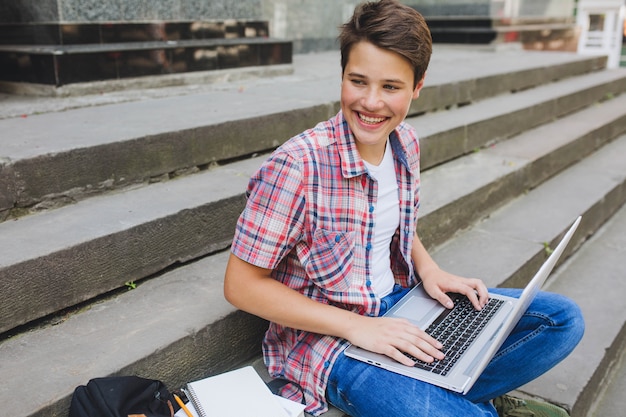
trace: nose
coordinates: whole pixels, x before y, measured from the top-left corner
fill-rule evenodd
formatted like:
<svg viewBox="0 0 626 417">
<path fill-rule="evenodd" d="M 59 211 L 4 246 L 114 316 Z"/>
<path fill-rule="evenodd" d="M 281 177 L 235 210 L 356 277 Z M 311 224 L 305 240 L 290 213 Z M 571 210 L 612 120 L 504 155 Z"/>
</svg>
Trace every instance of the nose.
<svg viewBox="0 0 626 417">
<path fill-rule="evenodd" d="M 383 107 L 384 105 L 382 98 L 381 92 L 377 88 L 371 87 L 364 92 L 364 96 L 362 97 L 361 104 L 366 110 L 370 111 L 374 111 L 379 109 Z"/>
</svg>

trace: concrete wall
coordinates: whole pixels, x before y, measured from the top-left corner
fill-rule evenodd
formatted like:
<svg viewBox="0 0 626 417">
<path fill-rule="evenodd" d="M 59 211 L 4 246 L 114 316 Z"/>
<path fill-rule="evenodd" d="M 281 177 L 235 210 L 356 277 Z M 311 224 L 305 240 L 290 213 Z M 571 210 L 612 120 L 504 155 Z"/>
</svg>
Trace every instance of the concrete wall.
<svg viewBox="0 0 626 417">
<path fill-rule="evenodd" d="M 351 16 L 355 6 L 361 2 L 358 0 L 262 0 L 262 13 L 261 18 L 270 22 L 270 33 L 274 36 L 294 40 L 294 53 L 302 53 L 336 48 L 337 28 Z M 571 0 L 403 0 L 404 3 L 412 6 L 426 16 L 489 16 L 497 18 L 532 18 L 539 17 L 562 18 L 572 18 L 575 1 Z"/>
<path fill-rule="evenodd" d="M 56 0 L 23 0 L 19 1 L 11 0 L 0 0 L 0 23 L 17 23 L 40 22 L 53 22 L 58 21 L 59 15 L 58 5 Z"/>
<path fill-rule="evenodd" d="M 270 22 L 270 34 L 275 37 L 293 40 L 295 54 L 336 48 L 337 29 L 352 13 L 359 0 L 157 0 L 0 0 L 0 23 L 33 22 L 73 22 L 134 21 L 167 20 L 208 20 L 239 19 L 266 20 Z M 414 6 L 426 16 L 485 16 L 502 17 L 506 13 L 516 16 L 570 16 L 575 0 L 405 0 L 404 3 Z"/>
<path fill-rule="evenodd" d="M 163 20 L 213 20 L 236 19 L 266 20 L 270 22 L 270 34 L 275 37 L 294 40 L 294 53 L 332 49 L 336 47 L 335 39 L 338 32 L 337 28 L 350 16 L 359 0 L 159 0 L 0 0 L 0 23 L 41 23 L 128 22 Z"/>
<path fill-rule="evenodd" d="M 52 22 L 75 23 L 116 21 L 177 20 L 221 20 L 230 18 L 237 19 L 254 19 L 260 17 L 263 0 L 18 0 L 0 0 L 0 22 Z"/>
<path fill-rule="evenodd" d="M 270 33 L 274 36 L 281 38 L 290 38 L 294 44 L 294 52 L 299 53 L 333 49 L 337 48 L 336 38 L 338 34 L 338 27 L 350 18 L 356 5 L 359 4 L 359 0 L 263 0 L 262 19 L 270 21 Z"/>
</svg>

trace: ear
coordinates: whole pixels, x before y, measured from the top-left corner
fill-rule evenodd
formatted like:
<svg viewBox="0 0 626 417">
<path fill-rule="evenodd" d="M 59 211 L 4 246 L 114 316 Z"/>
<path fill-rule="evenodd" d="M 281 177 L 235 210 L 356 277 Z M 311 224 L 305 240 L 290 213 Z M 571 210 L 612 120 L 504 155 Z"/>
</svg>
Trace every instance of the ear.
<svg viewBox="0 0 626 417">
<path fill-rule="evenodd" d="M 412 99 L 417 99 L 419 96 L 421 89 L 423 88 L 426 74 L 424 74 L 424 75 L 420 81 L 417 84 L 414 90 L 412 95 Z"/>
</svg>

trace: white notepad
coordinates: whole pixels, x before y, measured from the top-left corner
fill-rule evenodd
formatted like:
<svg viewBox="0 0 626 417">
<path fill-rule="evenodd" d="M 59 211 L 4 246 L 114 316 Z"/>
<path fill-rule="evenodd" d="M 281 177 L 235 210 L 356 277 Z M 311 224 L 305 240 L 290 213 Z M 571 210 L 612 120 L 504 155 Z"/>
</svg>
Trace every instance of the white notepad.
<svg viewBox="0 0 626 417">
<path fill-rule="evenodd" d="M 304 417 L 305 404 L 300 403 L 296 402 L 280 396 L 279 395 L 275 395 L 279 402 L 287 413 L 289 417 Z"/>
<path fill-rule="evenodd" d="M 289 417 L 278 398 L 274 396 L 253 367 L 249 366 L 189 383 L 186 387 L 195 410 L 200 417 Z"/>
<path fill-rule="evenodd" d="M 275 394 L 275 397 L 279 402 L 287 413 L 289 417 L 305 417 L 305 405 L 285 398 Z M 190 413 L 192 417 L 199 417 L 199 416 L 191 402 L 185 404 Z M 175 412 L 175 417 L 189 417 L 182 408 L 176 413 Z"/>
</svg>

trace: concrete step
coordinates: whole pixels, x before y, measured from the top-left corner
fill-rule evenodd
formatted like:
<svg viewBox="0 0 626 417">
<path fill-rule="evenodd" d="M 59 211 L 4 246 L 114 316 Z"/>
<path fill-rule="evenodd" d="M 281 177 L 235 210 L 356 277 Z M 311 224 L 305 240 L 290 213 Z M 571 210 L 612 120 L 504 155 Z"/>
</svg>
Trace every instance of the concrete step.
<svg viewBox="0 0 626 417">
<path fill-rule="evenodd" d="M 243 161 L 233 165 L 181 179 L 85 200 L 76 204 L 0 224 L 1 256 L 0 278 L 7 286 L 1 297 L 19 310 L 10 312 L 11 308 L 1 307 L 0 332 L 125 286 L 126 282 L 140 280 L 173 266 L 227 247 L 231 242 L 236 220 L 245 203 L 243 194 L 248 180 L 261 161 L 256 159 Z"/>
<path fill-rule="evenodd" d="M 0 86 L 1 90 L 22 94 L 39 88 L 42 94 L 54 94 L 54 90 L 65 85 L 107 80 L 117 81 L 122 79 L 165 74 L 183 74 L 189 72 L 219 70 L 259 66 L 292 64 L 293 45 L 291 41 L 265 37 L 228 39 L 202 39 L 169 41 L 165 40 L 151 41 L 85 44 L 67 45 L 0 45 Z M 24 83 L 28 84 L 22 89 Z"/>
<path fill-rule="evenodd" d="M 420 209 L 422 218 L 427 217 L 431 219 L 418 225 L 421 237 L 427 246 L 436 245 L 448 239 L 459 230 L 479 219 L 498 206 L 536 186 L 548 178 L 592 152 L 626 130 L 626 94 L 616 98 L 564 117 L 547 124 L 526 131 L 508 140 L 490 145 L 465 156 L 422 172 L 422 203 Z M 478 109 L 478 115 L 493 108 L 496 103 L 488 102 L 485 107 Z M 432 124 L 417 121 L 418 132 L 423 126 L 427 130 L 432 129 Z M 455 113 L 451 117 L 456 121 L 464 116 Z M 468 107 L 460 111 L 473 110 Z M 429 150 L 422 150 L 426 155 Z M 480 107 L 484 102 L 475 105 Z"/>
<path fill-rule="evenodd" d="M 595 401 L 602 397 L 601 402 L 596 405 L 598 417 L 623 416 L 626 405 L 622 390 L 625 381 L 623 364 L 618 366 L 626 350 L 626 310 L 623 305 L 626 294 L 626 282 L 623 278 L 626 270 L 626 206 L 624 206 L 558 271 L 548 286 L 549 290 L 567 295 L 577 300 L 584 314 L 586 325 L 586 332 L 581 342 L 572 354 L 550 372 L 520 388 L 521 392 L 549 399 L 552 403 L 562 404 L 572 411 L 572 417 L 586 417 Z"/>
<path fill-rule="evenodd" d="M 6 404 L 6 414 L 17 416 L 63 415 L 66 411 L 73 388 L 93 377 L 114 374 L 133 374 L 162 379 L 171 387 L 180 386 L 188 380 L 221 372 L 258 358 L 261 337 L 266 325 L 262 320 L 237 311 L 222 298 L 222 279 L 228 252 L 221 252 L 177 268 L 139 284 L 136 289 L 118 294 L 65 317 L 54 325 L 44 326 L 11 337 L 0 344 L 0 367 L 5 381 L 11 381 L 11 389 L 0 390 L 0 401 Z M 626 151 L 626 135 L 621 137 L 493 213 L 485 220 L 433 250 L 433 255 L 444 268 L 470 276 L 480 276 L 492 287 L 526 282 L 546 256 L 544 242 L 555 242 L 578 214 L 584 214 L 584 220 L 568 252 L 574 251 L 626 202 L 626 169 L 622 156 Z M 578 301 L 586 297 L 597 300 L 602 296 L 601 285 L 590 286 L 585 283 L 584 291 L 572 293 Z"/>
<path fill-rule="evenodd" d="M 623 162 L 623 156 L 626 151 L 626 134 L 551 178 L 540 185 L 488 214 L 480 221 L 441 244 L 431 249 L 432 256 L 445 270 L 467 276 L 481 277 L 488 286 L 523 286 L 545 260 L 545 244 L 553 248 L 560 234 L 565 231 L 577 216 L 584 214 L 584 218 L 564 255 L 564 259 L 586 239 L 602 226 L 626 201 L 626 166 Z M 483 261 L 486 253 L 489 258 L 488 262 Z M 425 177 L 422 182 L 427 186 Z"/>
<path fill-rule="evenodd" d="M 222 281 L 227 253 L 221 253 L 174 270 L 138 285 L 135 290 L 124 292 L 110 299 L 92 304 L 74 314 L 69 314 L 53 324 L 18 334 L 0 343 L 0 366 L 4 380 L 0 386 L 0 399 L 14 398 L 3 414 L 14 416 L 66 416 L 73 389 L 93 377 L 117 374 L 133 374 L 167 381 L 168 387 L 180 387 L 187 381 L 211 374 L 219 373 L 237 366 L 244 360 L 260 354 L 259 342 L 267 325 L 263 321 L 237 311 L 225 301 L 222 292 Z"/>
<path fill-rule="evenodd" d="M 132 184 L 161 180 L 202 170 L 219 161 L 230 160 L 274 148 L 283 141 L 335 113 L 338 107 L 339 67 L 329 63 L 338 58 L 337 54 L 320 54 L 309 61 L 305 58 L 295 63 L 302 71 L 276 81 L 285 84 L 277 89 L 275 82 L 259 82 L 242 90 L 241 86 L 222 89 L 215 87 L 199 93 L 75 109 L 68 112 L 50 113 L 0 120 L 0 188 L 0 213 L 18 216 L 28 211 L 58 206 Z M 599 58 L 585 58 L 570 54 L 524 54 L 498 55 L 491 52 L 456 52 L 433 57 L 433 75 L 412 109 L 413 114 L 463 105 L 506 92 L 522 90 L 558 79 L 583 74 L 601 67 L 604 61 Z M 431 143 L 432 156 L 425 159 L 425 166 L 455 157 L 451 140 L 441 140 L 446 151 L 437 151 Z M 624 89 L 613 81 L 596 79 L 598 91 L 590 100 L 605 96 L 611 88 L 615 94 Z M 467 141 L 459 151 L 466 152 L 481 143 L 517 132 L 498 129 L 496 137 L 485 136 L 484 140 Z M 456 57 L 454 72 L 447 66 L 450 54 Z M 458 137 L 461 126 L 448 136 Z M 571 91 L 560 94 L 568 97 L 575 93 Z M 541 123 L 535 116 L 531 125 Z M 478 127 L 488 128 L 484 121 Z M 577 94 L 587 96 L 584 89 Z M 515 126 L 512 122 L 501 126 Z"/>
<path fill-rule="evenodd" d="M 604 388 L 597 397 L 592 405 L 591 409 L 586 417 L 619 417 L 623 415 L 626 407 L 626 400 L 623 394 L 626 389 L 626 349 L 622 349 L 620 357 L 611 364 L 612 368 L 608 377 L 602 384 Z"/>
<path fill-rule="evenodd" d="M 119 22 L 66 24 L 62 23 L 0 24 L 0 89 L 20 94 L 57 95 L 66 92 L 64 86 L 80 84 L 79 89 L 97 91 L 97 85 L 107 90 L 120 84 L 120 80 L 155 75 L 166 75 L 257 66 L 290 64 L 292 59 L 292 42 L 269 38 L 269 21 L 234 20 L 224 21 L 193 21 Z"/>
<path fill-rule="evenodd" d="M 235 220 L 243 205 L 242 193 L 249 176 L 264 157 L 245 160 L 146 187 L 127 188 L 74 204 L 0 224 L 0 282 L 9 284 L 2 293 L 0 367 L 11 387 L 0 385 L 0 400 L 11 401 L 10 416 L 65 415 L 72 389 L 92 377 L 128 373 L 158 378 L 175 388 L 188 380 L 231 369 L 259 356 L 259 342 L 267 323 L 235 310 L 222 299 L 221 283 L 227 254 L 219 251 L 230 243 Z M 208 89 L 191 97 L 180 93 L 151 100 L 120 94 L 114 100 L 134 100 L 119 105 L 89 108 L 0 121 L 3 133 L 0 149 L 19 149 L 19 140 L 3 140 L 7 136 L 29 140 L 29 135 L 39 138 L 24 159 L 43 160 L 58 153 L 76 160 L 89 159 L 94 146 L 106 151 L 114 145 L 100 139 L 110 136 L 117 145 L 117 158 L 142 147 L 147 140 L 168 158 L 175 158 L 177 140 L 189 144 L 217 126 L 233 136 L 230 144 L 236 149 L 235 135 L 248 135 L 236 121 L 256 121 L 255 128 L 271 122 L 293 128 L 292 121 L 302 117 L 307 128 L 311 109 L 326 118 L 336 110 L 338 68 L 321 63 L 319 57 L 309 57 L 293 77 L 284 78 L 286 99 L 276 92 L 276 82 L 260 82 L 242 92 L 238 86 Z M 558 121 L 560 127 L 541 126 L 518 143 L 531 142 L 533 147 L 517 147 L 513 138 L 423 173 L 424 189 L 420 233 L 428 237 L 429 247 L 445 241 L 457 231 L 577 161 L 624 131 L 624 97 L 617 97 Z M 504 92 L 519 91 L 551 80 L 594 70 L 600 58 L 588 60 L 569 54 L 498 54 L 454 49 L 454 54 L 439 54 L 440 71 L 436 71 L 413 113 L 453 107 L 448 117 L 461 119 L 459 111 L 490 102 L 484 98 Z M 619 169 L 613 174 L 614 186 L 600 173 L 601 181 L 589 198 L 597 200 L 589 210 L 598 219 L 583 230 L 591 234 L 623 199 L 623 173 Z M 521 282 L 541 257 L 539 253 L 508 267 L 496 284 Z M 70 140 L 47 149 L 45 139 L 53 139 L 60 131 L 41 133 L 51 126 L 62 126 Z M 623 154 L 622 139 L 606 145 L 611 149 L 599 165 L 604 170 L 612 163 L 609 156 Z M 452 183 L 438 183 L 434 170 L 448 166 Z M 445 197 L 440 190 L 452 187 L 458 177 L 467 185 Z M 448 221 L 462 211 L 473 212 L 464 225 Z M 0 178 L 16 167 L 11 158 L 4 158 Z M 554 241 L 561 231 L 549 228 L 540 238 Z M 30 393 L 35 386 L 39 395 L 13 398 L 16 391 Z M 229 112 L 244 116 L 227 121 L 215 122 Z M 125 291 L 124 282 L 138 283 L 136 290 Z M 519 108 L 509 106 L 505 111 L 519 117 Z M 198 110 L 213 109 L 214 115 L 189 113 Z M 163 139 L 184 130 L 185 134 L 168 141 Z M 30 322 L 50 313 L 57 313 L 44 321 Z M 101 188 L 108 190 L 116 188 L 112 180 Z M 124 129 L 101 120 L 125 123 Z M 423 141 L 434 141 L 436 128 Z M 441 223 L 440 233 L 428 225 Z M 203 101 L 221 99 L 207 107 Z M 199 151 L 195 147 L 186 153 L 193 156 Z M 496 142 L 507 136 L 498 131 Z M 290 105 L 296 109 L 292 114 L 286 110 Z M 535 195 L 541 186 L 524 197 Z M 87 130 L 93 135 L 83 140 Z M 336 53 L 326 57 L 338 60 Z M 42 382 L 41 374 L 51 376 Z"/>
<path fill-rule="evenodd" d="M 266 156 L 233 163 L 201 173 L 85 200 L 76 204 L 10 221 L 0 223 L 0 278 L 5 281 L 8 289 L 0 297 L 0 333 L 120 288 L 130 281 L 139 281 L 174 265 L 226 248 L 230 243 L 236 220 L 244 205 L 243 192 L 249 178 Z M 443 242 L 496 207 L 521 194 L 585 156 L 626 130 L 626 94 L 489 148 L 424 172 L 420 230 L 424 243 L 429 246 Z M 446 189 L 445 193 L 428 191 Z M 455 120 L 455 110 L 449 116 Z M 548 135 L 552 141 L 542 140 Z"/>
<path fill-rule="evenodd" d="M 433 251 L 433 256 L 445 269 L 483 278 L 490 285 L 523 286 L 546 256 L 542 249 L 546 243 L 553 248 L 556 241 L 551 237 L 565 230 L 577 213 L 584 213 L 583 221 L 566 254 L 574 253 L 553 275 L 546 286 L 548 290 L 564 294 L 576 300 L 580 305 L 586 320 L 586 334 L 578 347 L 566 360 L 538 379 L 520 388 L 519 395 L 537 397 L 565 407 L 576 417 L 586 416 L 592 402 L 604 388 L 610 368 L 624 349 L 626 337 L 626 311 L 622 308 L 626 289 L 622 277 L 626 268 L 626 259 L 623 255 L 626 226 L 626 167 L 623 163 L 623 153 L 626 149 L 626 135 L 547 182 L 536 189 L 494 212 L 490 216 L 467 231 Z M 588 242 L 583 241 L 593 234 Z M 485 262 L 485 253 L 489 259 Z"/>
<path fill-rule="evenodd" d="M 269 36 L 269 21 L 238 19 L 227 19 L 229 20 L 196 21 L 182 20 L 170 21 L 166 20 L 139 22 L 126 21 L 70 23 L 55 22 L 43 23 L 20 23 L 0 24 L 0 45 L 64 45 L 97 44 L 158 41 L 172 41 L 185 40 L 263 37 Z"/>
<path fill-rule="evenodd" d="M 469 153 L 484 146 L 518 134 L 536 126 L 546 123 L 612 96 L 617 95 L 626 90 L 626 71 L 621 70 L 605 71 L 567 79 L 513 94 L 492 97 L 455 110 L 454 115 L 443 112 L 428 114 L 418 118 L 408 118 L 409 122 L 419 129 L 422 155 L 421 166 L 425 169 L 455 158 L 465 153 Z"/>
</svg>

